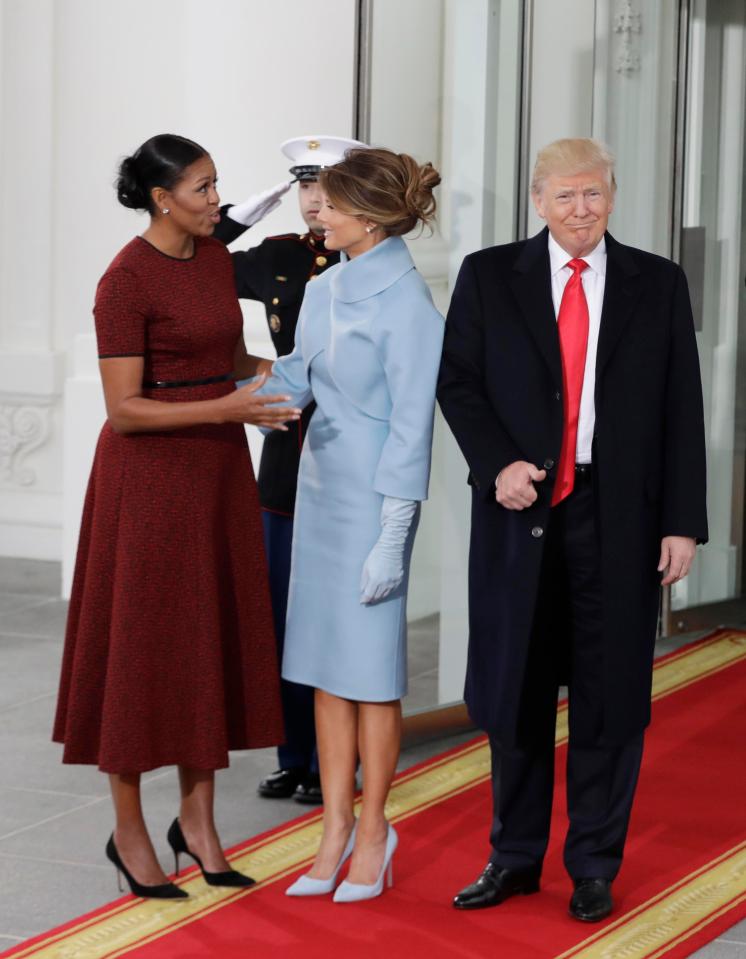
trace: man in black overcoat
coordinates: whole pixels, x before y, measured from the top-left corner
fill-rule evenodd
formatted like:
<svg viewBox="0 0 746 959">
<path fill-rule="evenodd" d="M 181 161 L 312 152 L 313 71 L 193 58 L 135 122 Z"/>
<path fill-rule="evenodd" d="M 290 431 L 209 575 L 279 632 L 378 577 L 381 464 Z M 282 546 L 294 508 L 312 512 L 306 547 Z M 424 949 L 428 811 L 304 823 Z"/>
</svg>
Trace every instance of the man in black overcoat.
<svg viewBox="0 0 746 959">
<path fill-rule="evenodd" d="M 579 920 L 598 921 L 612 911 L 611 885 L 620 867 L 650 711 L 652 668 L 661 587 L 686 577 L 698 543 L 706 542 L 705 451 L 700 373 L 687 283 L 681 268 L 668 260 L 616 242 L 606 229 L 616 192 L 612 155 L 593 139 L 559 140 L 539 153 L 532 183 L 532 201 L 548 227 L 528 240 L 482 250 L 463 260 L 448 315 L 438 394 L 440 405 L 468 463 L 473 502 L 469 570 L 469 647 L 465 697 L 472 719 L 489 733 L 493 762 L 492 855 L 480 877 L 456 896 L 454 906 L 464 909 L 496 905 L 515 893 L 537 892 L 550 824 L 558 687 L 569 685 L 568 816 L 564 863 L 574 885 L 569 912 Z"/>
<path fill-rule="evenodd" d="M 342 160 L 347 149 L 365 145 L 345 137 L 297 137 L 282 143 L 281 150 L 291 162 L 290 174 L 298 183 L 298 202 L 306 231 L 268 237 L 252 248 L 232 253 L 238 297 L 263 302 L 271 338 L 278 357 L 292 352 L 297 321 L 307 284 L 339 261 L 339 252 L 325 249 L 323 228 L 318 219 L 322 198 L 318 180 L 319 170 Z M 265 437 L 257 478 L 269 571 L 271 596 L 280 660 L 282 655 L 289 581 L 293 522 L 300 454 L 307 426 L 315 406 L 308 405 L 299 421 L 285 432 L 275 431 Z M 300 803 L 317 804 L 323 801 L 315 745 L 313 688 L 282 680 L 281 685 L 286 742 L 278 748 L 278 769 L 259 782 L 258 793 L 267 798 L 293 798 Z M 291 180 L 239 204 L 221 207 L 221 220 L 213 235 L 227 245 L 277 207 L 284 193 L 290 188 Z"/>
</svg>

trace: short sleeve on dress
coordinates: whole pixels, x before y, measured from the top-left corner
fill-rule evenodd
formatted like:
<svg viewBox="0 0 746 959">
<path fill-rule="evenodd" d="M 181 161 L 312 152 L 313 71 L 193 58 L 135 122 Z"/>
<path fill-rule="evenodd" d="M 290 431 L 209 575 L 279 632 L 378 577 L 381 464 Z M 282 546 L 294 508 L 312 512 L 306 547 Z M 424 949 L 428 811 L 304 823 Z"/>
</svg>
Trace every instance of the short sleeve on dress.
<svg viewBox="0 0 746 959">
<path fill-rule="evenodd" d="M 113 269 L 106 272 L 98 284 L 93 312 L 95 321 L 99 358 L 106 358 L 144 355 L 146 348 L 146 328 L 147 308 L 135 275 L 125 269 Z"/>
</svg>

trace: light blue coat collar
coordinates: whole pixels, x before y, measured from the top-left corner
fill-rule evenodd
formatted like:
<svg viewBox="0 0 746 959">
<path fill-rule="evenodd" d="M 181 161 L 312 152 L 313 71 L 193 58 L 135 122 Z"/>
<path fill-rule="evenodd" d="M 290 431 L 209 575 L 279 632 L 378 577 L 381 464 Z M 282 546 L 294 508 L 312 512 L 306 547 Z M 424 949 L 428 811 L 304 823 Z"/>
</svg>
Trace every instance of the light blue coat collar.
<svg viewBox="0 0 746 959">
<path fill-rule="evenodd" d="M 330 282 L 332 297 L 347 304 L 370 298 L 391 286 L 405 274 L 415 268 L 411 255 L 404 241 L 399 236 L 389 237 L 369 250 L 351 260 L 342 252 L 340 266 L 335 272 Z"/>
</svg>

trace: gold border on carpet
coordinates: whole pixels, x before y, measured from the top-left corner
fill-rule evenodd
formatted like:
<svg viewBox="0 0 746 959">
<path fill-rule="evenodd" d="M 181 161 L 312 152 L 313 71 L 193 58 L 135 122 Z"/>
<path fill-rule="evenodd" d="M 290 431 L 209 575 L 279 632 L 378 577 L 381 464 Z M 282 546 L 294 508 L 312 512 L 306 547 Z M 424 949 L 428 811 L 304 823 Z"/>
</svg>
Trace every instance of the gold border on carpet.
<svg viewBox="0 0 746 959">
<path fill-rule="evenodd" d="M 296 871 L 314 857 L 321 831 L 321 814 L 273 833 L 268 839 L 244 846 L 229 857 L 231 865 L 256 877 L 258 885 L 247 890 L 224 890 L 207 886 L 197 872 L 178 884 L 190 894 L 190 900 L 163 901 L 129 900 L 14 954 L 14 959 L 113 959 L 171 932 Z M 746 897 L 746 843 L 655 898 L 562 955 L 562 959 L 607 959 L 612 956 L 628 959 L 654 959 L 675 940 L 685 938 Z M 400 821 L 490 778 L 489 748 L 483 739 L 399 778 L 392 787 L 386 812 L 391 821 Z M 746 658 L 746 634 L 729 631 L 662 661 L 654 668 L 652 698 L 657 700 Z M 563 703 L 558 710 L 556 740 L 558 745 L 567 741 L 567 707 Z"/>
</svg>

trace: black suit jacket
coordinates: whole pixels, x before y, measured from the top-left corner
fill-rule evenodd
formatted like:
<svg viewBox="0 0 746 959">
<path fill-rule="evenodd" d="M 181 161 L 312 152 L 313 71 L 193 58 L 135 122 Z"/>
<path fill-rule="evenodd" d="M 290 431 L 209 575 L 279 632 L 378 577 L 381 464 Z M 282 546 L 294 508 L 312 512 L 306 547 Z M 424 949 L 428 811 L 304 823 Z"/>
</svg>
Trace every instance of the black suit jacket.
<svg viewBox="0 0 746 959">
<path fill-rule="evenodd" d="M 438 393 L 439 403 L 468 463 L 473 491 L 469 582 L 470 604 L 469 652 L 465 696 L 474 720 L 508 745 L 515 743 L 519 704 L 551 496 L 563 436 L 562 371 L 545 230 L 529 240 L 483 250 L 464 259 L 448 314 Z M 638 733 L 649 721 L 651 670 L 658 609 L 660 576 L 656 570 L 662 535 L 683 535 L 706 541 L 705 453 L 700 373 L 687 284 L 682 270 L 669 260 L 620 244 L 607 234 L 607 269 L 597 356 L 593 453 L 602 561 L 604 688 L 604 740 L 620 742 Z M 495 502 L 495 480 L 501 469 L 519 459 L 549 470 L 535 505 L 524 511 L 509 511 Z"/>
</svg>

